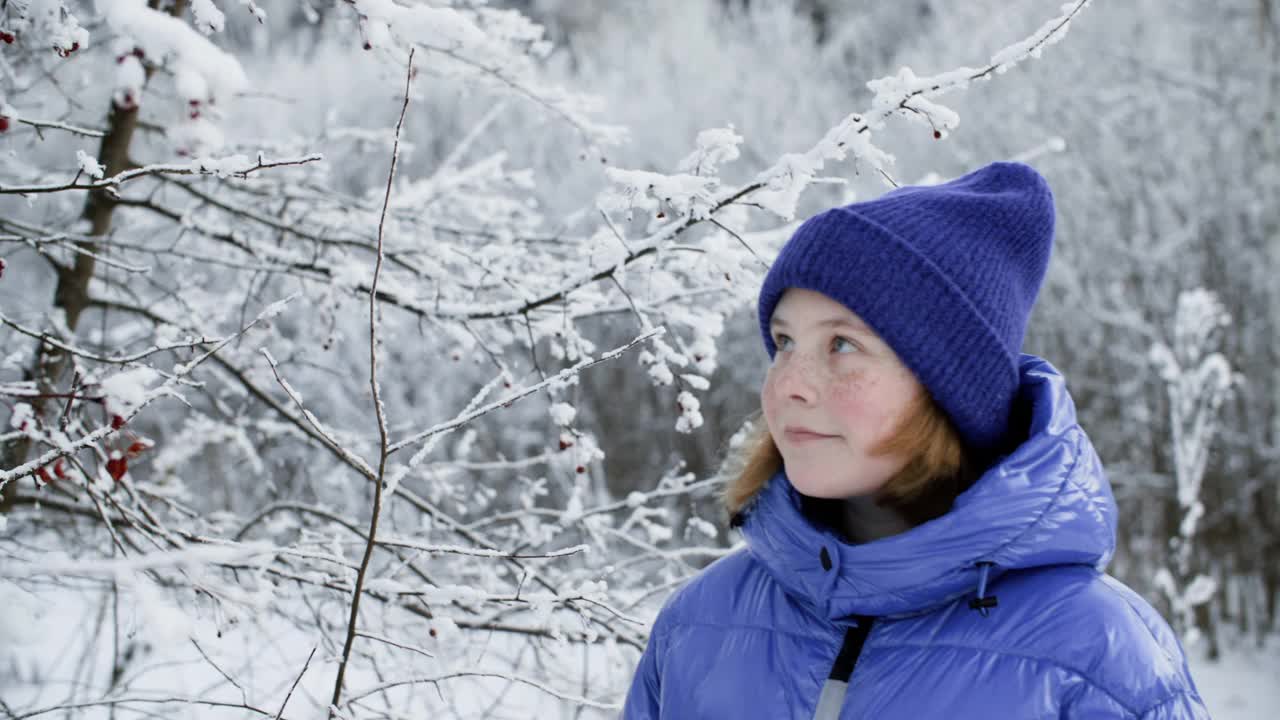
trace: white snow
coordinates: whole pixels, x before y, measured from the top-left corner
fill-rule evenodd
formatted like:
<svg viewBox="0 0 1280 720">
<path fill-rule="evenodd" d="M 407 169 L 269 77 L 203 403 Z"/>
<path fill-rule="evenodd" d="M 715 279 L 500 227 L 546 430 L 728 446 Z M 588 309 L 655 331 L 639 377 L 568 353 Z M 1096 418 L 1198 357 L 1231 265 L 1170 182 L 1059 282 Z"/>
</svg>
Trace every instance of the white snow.
<svg viewBox="0 0 1280 720">
<path fill-rule="evenodd" d="M 133 40 L 151 61 L 169 63 L 175 71 L 185 70 L 199 74 L 208 86 L 210 97 L 227 100 L 235 93 L 247 86 L 247 77 L 237 58 L 220 49 L 183 20 L 149 8 L 144 0 L 98 0 L 98 9 L 116 32 Z"/>
<path fill-rule="evenodd" d="M 701 131 L 696 140 L 697 149 L 678 164 L 677 169 L 682 172 L 697 175 L 717 175 L 720 164 L 733 161 L 740 156 L 739 146 L 744 142 L 743 136 L 739 135 L 732 126 L 724 128 L 714 128 Z"/>
<path fill-rule="evenodd" d="M 570 425 L 573 421 L 576 415 L 576 410 L 571 404 L 560 402 L 550 406 L 549 412 L 553 420 L 557 425 L 564 426 Z"/>
<path fill-rule="evenodd" d="M 225 24 L 225 16 L 211 0 L 192 0 L 191 8 L 195 17 L 197 29 L 206 34 L 223 31 Z"/>
<path fill-rule="evenodd" d="M 1280 709 L 1280 640 L 1280 634 L 1272 633 L 1266 637 L 1263 646 L 1259 648 L 1247 639 L 1235 637 L 1221 659 L 1213 662 L 1203 658 L 1203 649 L 1190 647 L 1189 652 L 1192 675 L 1213 720 L 1275 720 Z"/>
<path fill-rule="evenodd" d="M 107 412 L 112 415 L 126 417 L 147 400 L 150 393 L 150 386 L 160 380 L 160 375 L 154 370 L 148 367 L 138 367 L 117 373 L 100 382 Z"/>
<path fill-rule="evenodd" d="M 94 158 L 89 155 L 82 150 L 77 150 L 77 159 L 80 170 L 89 176 L 94 179 L 100 179 L 105 175 L 105 170 L 101 164 Z"/>
<path fill-rule="evenodd" d="M 700 403 L 694 395 L 687 391 L 681 391 L 677 397 L 677 403 L 681 411 L 675 427 L 678 432 L 689 433 L 703 424 L 703 418 L 700 412 Z"/>
<path fill-rule="evenodd" d="M 627 170 L 610 167 L 604 172 L 615 186 L 603 192 L 597 199 L 598 206 L 608 212 L 622 212 L 629 220 L 637 209 L 656 214 L 663 208 L 671 208 L 678 216 L 693 215 L 698 216 L 714 202 L 713 192 L 719 187 L 719 179 L 684 173 L 670 175 L 640 170 Z"/>
<path fill-rule="evenodd" d="M 695 390 L 704 391 L 710 388 L 710 381 L 706 378 L 699 375 L 684 373 L 679 377 L 692 388 Z"/>
<path fill-rule="evenodd" d="M 127 55 L 118 62 L 113 100 L 118 105 L 122 107 L 129 107 L 136 106 L 140 100 L 145 79 L 145 70 L 138 58 L 132 55 Z"/>
</svg>

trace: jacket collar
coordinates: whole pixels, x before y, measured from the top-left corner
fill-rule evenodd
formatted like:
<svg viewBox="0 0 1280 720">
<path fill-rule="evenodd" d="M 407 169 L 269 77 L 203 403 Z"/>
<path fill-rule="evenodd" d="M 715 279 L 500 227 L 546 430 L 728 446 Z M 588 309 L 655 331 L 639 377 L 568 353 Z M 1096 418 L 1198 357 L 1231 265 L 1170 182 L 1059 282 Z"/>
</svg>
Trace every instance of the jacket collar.
<svg viewBox="0 0 1280 720">
<path fill-rule="evenodd" d="M 848 544 L 833 532 L 811 522 L 801 510 L 801 497 L 782 470 L 772 477 L 748 507 L 742 528 L 751 552 L 788 593 L 812 606 L 834 621 L 854 615 L 884 616 L 907 615 L 925 611 L 974 591 L 979 584 L 980 564 L 989 563 L 991 582 L 1007 570 L 1058 564 L 1084 564 L 1103 569 L 1114 553 L 1116 508 L 1110 485 L 1091 442 L 1078 424 L 1073 403 L 1060 373 L 1043 359 L 1023 353 L 1020 360 L 1020 384 L 1017 402 L 1029 403 L 1031 417 L 1026 439 L 1013 451 L 997 460 L 955 503 L 948 513 L 903 533 L 864 544 Z"/>
</svg>

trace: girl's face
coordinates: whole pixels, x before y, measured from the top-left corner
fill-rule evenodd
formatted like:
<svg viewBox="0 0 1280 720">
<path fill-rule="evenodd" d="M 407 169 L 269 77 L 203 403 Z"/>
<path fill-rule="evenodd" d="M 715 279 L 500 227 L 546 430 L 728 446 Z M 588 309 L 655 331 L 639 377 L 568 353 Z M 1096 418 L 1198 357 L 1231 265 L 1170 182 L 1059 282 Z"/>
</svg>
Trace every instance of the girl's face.
<svg viewBox="0 0 1280 720">
<path fill-rule="evenodd" d="M 873 494 L 906 464 L 906 457 L 870 455 L 869 451 L 891 434 L 913 400 L 925 390 L 887 344 L 876 335 L 855 313 L 821 293 L 794 288 L 787 290 L 775 307 L 770 328 L 777 350 L 761 391 L 763 412 L 769 430 L 782 455 L 787 475 L 798 491 L 815 498 L 843 498 Z"/>
</svg>

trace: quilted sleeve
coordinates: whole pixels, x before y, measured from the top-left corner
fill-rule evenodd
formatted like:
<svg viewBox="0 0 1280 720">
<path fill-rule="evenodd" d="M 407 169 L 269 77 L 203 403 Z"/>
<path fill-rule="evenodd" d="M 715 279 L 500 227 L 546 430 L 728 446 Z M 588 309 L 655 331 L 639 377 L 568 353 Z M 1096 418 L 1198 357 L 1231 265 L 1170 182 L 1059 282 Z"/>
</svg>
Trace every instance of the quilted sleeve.
<svg viewBox="0 0 1280 720">
<path fill-rule="evenodd" d="M 1063 708 L 1060 717 L 1064 720 L 1212 720 L 1199 696 L 1193 690 L 1181 690 L 1149 707 L 1137 707 L 1120 703 L 1116 697 L 1096 686 L 1091 685 Z"/>
<path fill-rule="evenodd" d="M 1182 692 L 1151 708 L 1142 714 L 1140 720 L 1210 720 L 1210 716 L 1198 695 L 1191 692 Z"/>
<path fill-rule="evenodd" d="M 661 675 L 663 634 L 668 611 L 664 608 L 655 622 L 644 651 L 640 659 L 624 704 L 621 716 L 623 720 L 658 720 L 663 717 L 661 703 Z"/>
</svg>

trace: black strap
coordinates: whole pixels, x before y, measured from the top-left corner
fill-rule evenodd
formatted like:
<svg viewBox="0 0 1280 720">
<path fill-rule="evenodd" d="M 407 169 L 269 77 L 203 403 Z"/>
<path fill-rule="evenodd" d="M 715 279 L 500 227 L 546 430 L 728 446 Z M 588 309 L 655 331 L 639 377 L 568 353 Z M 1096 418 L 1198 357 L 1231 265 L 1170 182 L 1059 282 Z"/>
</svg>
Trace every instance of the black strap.
<svg viewBox="0 0 1280 720">
<path fill-rule="evenodd" d="M 856 616 L 857 625 L 849 628 L 846 632 L 842 646 L 829 675 L 829 679 L 848 682 L 871 628 L 873 618 L 866 616 Z"/>
</svg>

